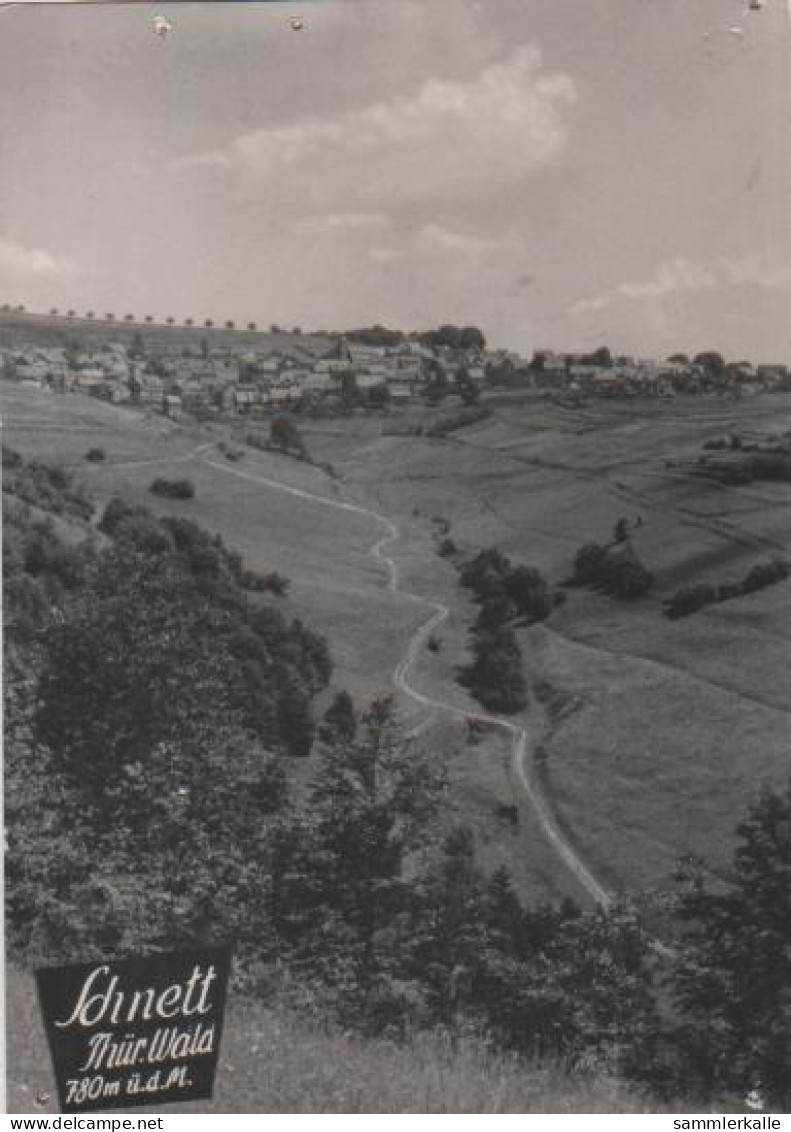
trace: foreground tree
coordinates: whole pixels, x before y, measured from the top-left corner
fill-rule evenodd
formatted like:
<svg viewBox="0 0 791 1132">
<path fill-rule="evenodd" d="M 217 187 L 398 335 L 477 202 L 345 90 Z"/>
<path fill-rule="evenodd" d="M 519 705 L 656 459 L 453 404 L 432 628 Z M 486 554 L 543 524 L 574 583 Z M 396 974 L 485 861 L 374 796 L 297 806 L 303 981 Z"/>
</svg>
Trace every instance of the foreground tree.
<svg viewBox="0 0 791 1132">
<path fill-rule="evenodd" d="M 711 891 L 698 868 L 691 871 L 676 913 L 683 929 L 681 955 L 671 981 L 680 1016 L 673 1035 L 680 1052 L 680 1073 L 695 1077 L 704 1091 L 761 1088 L 776 1111 L 786 1111 L 791 1098 L 791 886 L 791 784 L 782 792 L 765 792 L 736 830 L 739 839 L 733 858 L 730 880 L 725 890 Z"/>
<path fill-rule="evenodd" d="M 301 963 L 340 993 L 339 1008 L 349 1018 L 368 1012 L 370 1019 L 393 1010 L 404 956 L 405 935 L 414 874 L 421 869 L 421 854 L 430 841 L 444 783 L 442 770 L 399 736 L 391 700 L 379 700 L 370 705 L 352 734 L 350 726 L 330 726 L 324 731 L 325 745 L 309 798 L 310 832 L 301 849 L 301 867 L 291 868 L 292 888 L 284 897 L 292 912 L 310 916 L 320 931 L 301 931 Z M 349 720 L 348 703 L 338 714 Z"/>
</svg>

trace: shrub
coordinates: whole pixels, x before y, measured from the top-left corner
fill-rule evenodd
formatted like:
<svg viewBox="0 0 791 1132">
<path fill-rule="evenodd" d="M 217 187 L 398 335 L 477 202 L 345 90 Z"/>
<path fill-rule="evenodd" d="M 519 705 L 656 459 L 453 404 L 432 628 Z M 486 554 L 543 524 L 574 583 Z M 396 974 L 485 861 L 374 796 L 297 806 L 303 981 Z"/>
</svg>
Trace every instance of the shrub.
<svg viewBox="0 0 791 1132">
<path fill-rule="evenodd" d="M 291 581 L 285 576 L 280 574 L 275 571 L 262 575 L 250 570 L 243 570 L 239 576 L 238 583 L 243 589 L 255 592 L 268 592 L 278 597 L 282 597 L 286 595 Z"/>
<path fill-rule="evenodd" d="M 664 611 L 664 617 L 673 620 L 689 616 L 707 605 L 714 603 L 718 598 L 718 592 L 713 586 L 706 584 L 700 584 L 684 588 L 678 591 L 667 601 Z"/>
<path fill-rule="evenodd" d="M 654 576 L 642 564 L 628 543 L 620 543 L 618 551 L 613 552 L 598 544 L 590 543 L 580 548 L 575 557 L 574 570 L 574 580 L 576 584 L 593 586 L 620 598 L 630 600 L 646 595 L 653 588 Z M 623 553 L 624 547 L 628 553 Z"/>
<path fill-rule="evenodd" d="M 548 582 L 541 572 L 534 567 L 519 565 L 510 570 L 503 580 L 505 592 L 514 604 L 518 615 L 536 621 L 546 619 L 551 609 L 551 603 Z"/>
<path fill-rule="evenodd" d="M 475 639 L 475 661 L 463 674 L 464 681 L 478 700 L 490 711 L 511 714 L 521 711 L 527 706 L 527 695 L 520 649 L 513 631 L 507 627 L 501 627 L 492 632 L 482 633 Z"/>
<path fill-rule="evenodd" d="M 85 459 L 90 462 L 100 462 L 106 460 L 106 453 L 104 448 L 98 447 L 92 447 L 86 452 Z"/>
<path fill-rule="evenodd" d="M 741 582 L 741 593 L 748 594 L 784 580 L 789 576 L 789 568 L 787 564 L 779 560 L 775 560 L 769 563 L 758 564 L 752 568 Z"/>
<path fill-rule="evenodd" d="M 446 558 L 454 556 L 458 550 L 457 546 L 451 538 L 446 537 L 440 542 L 437 553 L 441 557 Z"/>
<path fill-rule="evenodd" d="M 178 499 L 192 499 L 195 495 L 195 488 L 193 483 L 188 480 L 170 480 L 158 477 L 152 481 L 149 489 L 151 493 L 167 498 Z"/>
<path fill-rule="evenodd" d="M 628 600 L 632 600 L 644 596 L 652 590 L 654 583 L 654 576 L 638 561 L 631 559 L 624 559 L 614 564 L 609 572 L 608 579 L 608 587 L 615 596 Z"/>
<path fill-rule="evenodd" d="M 604 570 L 607 559 L 607 553 L 606 548 L 596 543 L 590 543 L 582 546 L 575 555 L 574 568 L 574 580 L 580 585 L 593 584 L 599 584 L 602 580 Z"/>
</svg>

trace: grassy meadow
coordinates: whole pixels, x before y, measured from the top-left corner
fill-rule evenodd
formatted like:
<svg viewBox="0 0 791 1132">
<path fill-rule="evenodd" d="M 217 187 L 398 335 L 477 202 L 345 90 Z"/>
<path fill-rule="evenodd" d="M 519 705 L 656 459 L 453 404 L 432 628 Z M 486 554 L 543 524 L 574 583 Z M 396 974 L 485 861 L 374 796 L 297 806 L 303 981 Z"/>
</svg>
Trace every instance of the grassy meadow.
<svg viewBox="0 0 791 1132">
<path fill-rule="evenodd" d="M 554 1067 L 532 1066 L 488 1050 L 484 1042 L 473 1037 L 452 1045 L 440 1036 L 420 1035 L 402 1046 L 383 1040 L 365 1040 L 310 1024 L 282 1009 L 272 1009 L 230 996 L 212 1100 L 164 1106 L 164 1113 L 468 1113 L 485 1114 L 528 1113 L 641 1113 L 664 1111 L 632 1088 L 596 1071 L 573 1077 Z M 6 981 L 8 1030 L 7 1111 L 13 1113 L 55 1114 L 59 1110 L 48 1050 L 31 977 L 11 968 Z"/>
<path fill-rule="evenodd" d="M 787 774 L 791 680 L 785 659 L 791 626 L 789 582 L 670 623 L 661 616 L 661 599 L 687 583 L 737 580 L 753 565 L 787 549 L 791 497 L 783 484 L 724 489 L 666 465 L 694 458 L 705 439 L 732 431 L 775 432 L 791 425 L 789 399 L 770 395 L 736 406 L 706 396 L 653 403 L 596 402 L 571 410 L 530 394 L 492 396 L 492 416 L 443 440 L 382 434 L 388 424 L 423 424 L 452 410 L 411 406 L 389 419 L 374 415 L 300 423 L 312 459 L 334 466 L 334 478 L 310 464 L 248 448 L 239 462 L 226 462 L 215 446 L 248 430 L 246 424 L 194 426 L 76 396 L 58 397 L 6 385 L 1 390 L 5 440 L 26 455 L 76 465 L 81 482 L 101 504 L 116 492 L 162 513 L 188 515 L 241 551 L 252 569 L 281 571 L 293 580 L 286 605 L 329 638 L 335 664 L 334 689 L 344 687 L 361 700 L 392 689 L 393 670 L 429 609 L 388 590 L 385 566 L 369 553 L 385 528 L 370 518 L 294 496 L 261 480 L 375 508 L 398 524 L 402 536 L 384 551 L 398 563 L 401 588 L 448 605 L 449 619 L 436 630 L 436 651 L 421 650 L 409 677 L 425 694 L 466 710 L 475 706 L 454 678 L 468 658 L 466 635 L 474 610 L 450 562 L 436 554 L 443 519 L 463 554 L 491 546 L 544 570 L 555 586 L 569 577 L 576 548 L 588 541 L 608 542 L 616 519 L 643 520 L 631 535 L 636 552 L 658 580 L 654 597 L 627 604 L 574 588 L 545 626 L 519 631 L 532 700 L 521 722 L 547 753 L 545 788 L 567 836 L 604 882 L 616 888 L 662 884 L 680 852 L 702 853 L 717 867 L 729 849 L 732 828 L 763 783 L 781 783 Z M 406 724 L 425 726 L 419 741 L 449 760 L 452 815 L 475 826 L 486 863 L 510 865 L 522 896 L 582 895 L 541 836 L 514 781 L 507 738 L 489 730 L 470 743 L 464 724 L 400 697 Z M 197 486 L 192 502 L 162 501 L 147 491 L 154 475 L 188 476 Z M 498 806 L 513 801 L 520 810 L 516 827 L 497 816 Z M 107 462 L 88 466 L 83 453 L 94 444 L 106 448 Z"/>
</svg>

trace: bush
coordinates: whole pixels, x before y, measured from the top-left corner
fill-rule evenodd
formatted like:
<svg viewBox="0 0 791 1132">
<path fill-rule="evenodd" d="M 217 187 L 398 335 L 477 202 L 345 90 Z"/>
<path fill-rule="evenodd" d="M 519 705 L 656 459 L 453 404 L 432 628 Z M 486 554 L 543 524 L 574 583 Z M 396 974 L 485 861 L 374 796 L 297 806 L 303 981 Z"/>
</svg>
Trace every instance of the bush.
<svg viewBox="0 0 791 1132">
<path fill-rule="evenodd" d="M 3 455 L 4 478 L 3 489 L 5 493 L 41 510 L 57 514 L 70 514 L 82 519 L 90 519 L 94 509 L 89 499 L 77 488 L 73 486 L 73 477 L 65 468 L 32 461 L 24 462 L 17 452 L 5 448 Z"/>
<path fill-rule="evenodd" d="M 603 574 L 607 558 L 606 548 L 596 543 L 590 543 L 583 546 L 576 552 L 574 564 L 574 581 L 581 585 L 598 584 L 602 581 Z"/>
<path fill-rule="evenodd" d="M 667 601 L 664 611 L 664 617 L 673 620 L 689 616 L 707 605 L 711 604 L 718 600 L 718 592 L 713 586 L 706 584 L 701 584 L 680 589 Z"/>
<path fill-rule="evenodd" d="M 278 597 L 285 597 L 291 581 L 285 576 L 280 574 L 275 571 L 262 575 L 250 570 L 243 570 L 238 579 L 238 583 L 243 589 L 255 592 L 268 592 Z"/>
<path fill-rule="evenodd" d="M 632 600 L 644 596 L 650 592 L 654 584 L 654 575 L 639 562 L 631 559 L 626 559 L 614 564 L 609 574 L 608 581 L 608 587 L 615 596 L 628 600 Z"/>
<path fill-rule="evenodd" d="M 789 568 L 787 564 L 779 560 L 768 563 L 760 564 L 753 567 L 741 582 L 741 594 L 747 594 L 752 593 L 786 579 L 789 575 Z"/>
<path fill-rule="evenodd" d="M 86 452 L 85 459 L 90 462 L 103 462 L 106 458 L 106 453 L 104 449 L 100 447 L 92 447 Z"/>
<path fill-rule="evenodd" d="M 195 495 L 195 488 L 193 483 L 188 480 L 170 480 L 158 477 L 152 481 L 149 489 L 151 493 L 163 497 L 175 499 L 192 499 Z"/>
<path fill-rule="evenodd" d="M 527 706 L 527 693 L 518 641 L 510 627 L 500 627 L 494 631 L 480 634 L 475 641 L 475 660 L 463 674 L 463 681 L 469 688 L 474 696 L 490 711 L 511 714 L 521 711 Z"/>
<path fill-rule="evenodd" d="M 437 552 L 440 557 L 446 558 L 454 556 L 458 550 L 457 546 L 451 538 L 445 537 L 440 543 Z"/>
<path fill-rule="evenodd" d="M 631 600 L 647 594 L 653 588 L 654 576 L 641 563 L 632 549 L 626 544 L 627 554 L 622 553 L 623 544 L 619 544 L 619 550 L 614 553 L 599 544 L 591 543 L 580 548 L 575 556 L 574 571 L 574 580 L 576 584 L 593 586 L 622 599 Z"/>
<path fill-rule="evenodd" d="M 690 615 L 709 604 L 731 600 L 740 596 L 758 591 L 788 578 L 791 571 L 787 563 L 779 559 L 771 562 L 754 565 L 740 583 L 724 583 L 718 586 L 700 584 L 680 590 L 666 602 L 664 614 L 668 619 L 676 619 Z"/>
</svg>

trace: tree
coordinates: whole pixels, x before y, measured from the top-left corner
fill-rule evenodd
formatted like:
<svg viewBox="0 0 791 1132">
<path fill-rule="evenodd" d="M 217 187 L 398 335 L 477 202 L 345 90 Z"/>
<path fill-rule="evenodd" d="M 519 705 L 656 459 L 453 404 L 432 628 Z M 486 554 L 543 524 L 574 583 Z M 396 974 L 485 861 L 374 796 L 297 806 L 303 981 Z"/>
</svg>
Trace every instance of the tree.
<svg viewBox="0 0 791 1132">
<path fill-rule="evenodd" d="M 272 446 L 284 452 L 292 452 L 301 458 L 305 458 L 306 451 L 303 439 L 295 423 L 289 416 L 279 416 L 272 419 L 270 426 L 270 442 Z"/>
<path fill-rule="evenodd" d="M 124 321 L 129 322 L 134 322 L 135 318 L 134 314 L 132 313 L 128 313 L 124 315 Z"/>
<path fill-rule="evenodd" d="M 247 323 L 247 328 L 248 330 L 253 332 L 257 330 L 257 325 L 254 321 Z"/>
<path fill-rule="evenodd" d="M 90 310 L 86 312 L 86 316 L 85 317 L 90 320 L 94 319 L 95 315 L 94 311 Z"/>
<path fill-rule="evenodd" d="M 581 547 L 576 554 L 574 564 L 574 577 L 576 582 L 583 585 L 600 583 L 607 563 L 607 552 L 605 547 L 595 543 L 589 543 Z"/>
<path fill-rule="evenodd" d="M 520 649 L 513 631 L 508 627 L 500 627 L 490 632 L 477 634 L 474 646 L 475 660 L 465 673 L 465 682 L 477 699 L 490 711 L 511 714 L 521 711 L 527 706 L 527 693 Z"/>
<path fill-rule="evenodd" d="M 454 1025 L 481 1004 L 475 1001 L 487 964 L 490 940 L 487 928 L 485 880 L 476 862 L 474 835 L 468 826 L 456 826 L 445 839 L 440 856 L 418 891 L 413 916 L 409 955 L 414 976 L 425 986 L 431 1017 L 446 1025 Z"/>
<path fill-rule="evenodd" d="M 204 322 L 204 327 L 207 328 L 211 328 L 215 325 L 214 324 L 212 319 L 206 319 Z"/>
<path fill-rule="evenodd" d="M 221 624 L 171 571 L 126 553 L 103 561 L 87 590 L 71 601 L 47 638 L 39 700 L 32 713 L 32 744 L 12 751 L 14 798 L 11 808 L 6 878 L 14 945 L 49 961 L 192 945 L 230 938 L 246 942 L 265 927 L 256 916 L 269 872 L 267 838 L 270 817 L 284 804 L 282 768 L 241 726 L 232 697 L 241 669 L 216 633 Z"/>
<path fill-rule="evenodd" d="M 175 323 L 175 318 L 172 316 L 168 316 L 166 319 L 166 324 L 169 326 L 173 326 Z"/>
<path fill-rule="evenodd" d="M 425 398 L 429 404 L 438 404 L 446 398 L 449 390 L 449 384 L 447 376 L 445 372 L 438 364 L 434 369 L 425 388 Z"/>
<path fill-rule="evenodd" d="M 715 378 L 719 378 L 723 376 L 725 368 L 725 362 L 723 356 L 719 353 L 715 351 L 705 351 L 696 355 L 694 359 L 694 364 L 701 367 L 707 376 Z"/>
<path fill-rule="evenodd" d="M 54 307 L 50 309 L 49 314 L 52 316 L 57 316 L 58 314 L 58 308 Z"/>
<path fill-rule="evenodd" d="M 621 517 L 615 523 L 613 531 L 613 539 L 615 543 L 624 543 L 628 537 L 628 521 L 625 517 Z"/>
<path fill-rule="evenodd" d="M 484 335 L 481 330 L 473 326 L 467 326 L 461 330 L 459 338 L 459 344 L 461 349 L 483 351 L 486 346 L 486 340 Z"/>
<path fill-rule="evenodd" d="M 74 309 L 69 309 L 68 314 L 67 316 L 70 318 L 74 318 L 76 313 Z"/>
<path fill-rule="evenodd" d="M 358 719 L 352 698 L 347 691 L 343 690 L 336 694 L 332 703 L 325 713 L 319 731 L 320 738 L 326 743 L 333 744 L 353 741 L 357 733 L 358 725 Z"/>
<path fill-rule="evenodd" d="M 463 367 L 456 373 L 456 384 L 462 401 L 466 404 L 476 404 L 480 399 L 480 390 L 476 382 L 471 378 L 468 369 Z"/>
<path fill-rule="evenodd" d="M 401 742 L 390 700 L 376 700 L 363 715 L 354 739 L 336 731 L 323 756 L 308 800 L 314 832 L 311 843 L 313 885 L 312 902 L 321 913 L 324 978 L 346 982 L 345 1010 L 353 1010 L 375 997 L 387 996 L 387 976 L 401 964 L 405 914 L 411 901 L 408 877 L 430 839 L 444 784 L 444 775 L 438 763 Z"/>
<path fill-rule="evenodd" d="M 152 315 L 146 315 L 144 319 L 145 323 L 149 324 L 153 323 L 154 320 Z"/>
<path fill-rule="evenodd" d="M 105 320 L 108 321 L 114 321 L 116 317 L 114 313 L 110 312 L 105 314 Z"/>
<path fill-rule="evenodd" d="M 542 620 L 547 617 L 551 609 L 551 601 L 547 579 L 536 567 L 520 565 L 510 570 L 504 580 L 505 591 L 513 602 L 519 615 L 534 620 Z"/>
<path fill-rule="evenodd" d="M 608 571 L 607 583 L 608 589 L 618 597 L 628 600 L 632 600 L 645 596 L 652 590 L 655 580 L 653 574 L 645 568 L 641 562 L 633 555 L 613 562 Z"/>
<path fill-rule="evenodd" d="M 674 1033 L 684 1070 L 695 1073 L 704 1088 L 737 1088 L 743 1092 L 760 1084 L 774 1110 L 786 1112 L 791 1096 L 788 1068 L 791 1060 L 791 823 L 791 783 L 782 791 L 765 790 L 737 829 L 738 840 L 726 889 L 711 891 L 697 867 L 687 873 L 676 914 L 683 930 L 681 953 L 671 983 L 681 1014 Z"/>
<path fill-rule="evenodd" d="M 225 328 L 231 330 L 235 329 L 235 322 L 232 320 L 227 320 L 225 323 Z"/>
</svg>

